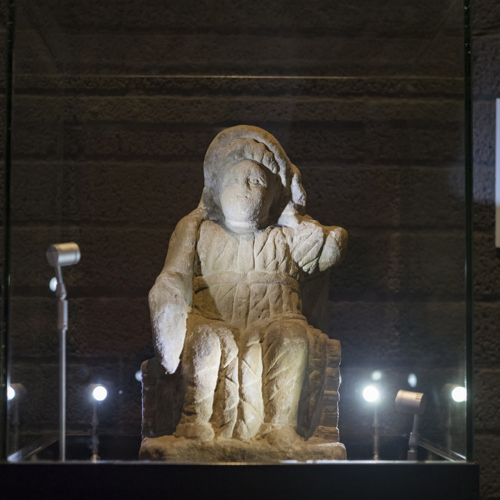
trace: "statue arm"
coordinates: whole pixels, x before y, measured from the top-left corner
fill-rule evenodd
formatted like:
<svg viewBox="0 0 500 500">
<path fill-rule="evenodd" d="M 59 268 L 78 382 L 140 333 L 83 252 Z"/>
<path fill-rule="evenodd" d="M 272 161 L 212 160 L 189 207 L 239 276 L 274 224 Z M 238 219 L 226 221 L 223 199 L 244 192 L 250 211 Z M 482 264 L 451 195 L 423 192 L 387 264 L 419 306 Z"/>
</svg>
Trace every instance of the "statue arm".
<svg viewBox="0 0 500 500">
<path fill-rule="evenodd" d="M 317 271 L 321 272 L 325 271 L 342 260 L 345 255 L 347 248 L 347 231 L 341 227 L 335 226 L 324 226 L 307 215 L 301 215 L 294 209 L 287 209 L 279 220 L 279 224 L 285 227 L 285 233 L 287 236 L 294 258 L 302 269 L 308 274 L 312 274 Z"/>
<path fill-rule="evenodd" d="M 155 348 L 160 357 L 162 363 L 168 373 L 174 373 L 177 369 L 184 344 L 186 329 L 187 316 L 192 302 L 192 286 L 198 229 L 205 216 L 205 211 L 200 207 L 185 217 L 178 223 L 170 240 L 168 251 L 164 267 L 149 294 L 149 303 Z"/>
<path fill-rule="evenodd" d="M 318 266 L 320 272 L 324 271 L 340 262 L 344 257 L 346 253 L 348 240 L 348 234 L 346 230 L 337 226 L 322 226 L 324 232 L 326 236 L 325 241 L 319 260 Z"/>
</svg>

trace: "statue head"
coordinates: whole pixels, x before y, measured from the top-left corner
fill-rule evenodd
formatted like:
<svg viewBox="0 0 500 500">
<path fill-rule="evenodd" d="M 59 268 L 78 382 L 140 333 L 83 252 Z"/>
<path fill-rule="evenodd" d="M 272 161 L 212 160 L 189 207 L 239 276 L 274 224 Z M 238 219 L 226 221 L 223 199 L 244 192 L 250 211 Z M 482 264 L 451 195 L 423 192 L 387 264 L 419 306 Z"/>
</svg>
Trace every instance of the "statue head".
<svg viewBox="0 0 500 500">
<path fill-rule="evenodd" d="M 261 228 L 266 226 L 269 220 L 269 212 L 274 199 L 276 189 L 275 185 L 277 181 L 274 174 L 253 160 L 243 160 L 225 171 L 222 182 L 220 193 L 220 204 L 226 225 L 237 232 L 244 232 Z"/>
<path fill-rule="evenodd" d="M 210 219 L 222 222 L 234 230 L 240 228 L 242 232 L 252 228 L 260 228 L 277 223 L 284 210 L 293 210 L 303 214 L 305 207 L 305 192 L 302 186 L 299 171 L 290 161 L 279 143 L 271 134 L 257 127 L 247 126 L 237 126 L 225 130 L 218 134 L 211 144 L 206 154 L 204 165 L 205 185 L 203 195 L 203 201 Z"/>
</svg>

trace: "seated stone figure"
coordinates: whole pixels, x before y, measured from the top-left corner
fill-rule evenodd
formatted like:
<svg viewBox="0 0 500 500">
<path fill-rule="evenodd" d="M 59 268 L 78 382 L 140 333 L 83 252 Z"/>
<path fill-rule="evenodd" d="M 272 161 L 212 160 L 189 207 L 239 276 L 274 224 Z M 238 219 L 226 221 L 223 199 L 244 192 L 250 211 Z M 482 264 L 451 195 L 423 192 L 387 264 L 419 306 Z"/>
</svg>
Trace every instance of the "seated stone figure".
<svg viewBox="0 0 500 500">
<path fill-rule="evenodd" d="M 175 454 L 153 452 L 161 443 L 150 440 L 162 435 L 162 417 L 176 426 L 174 435 L 162 443 L 171 449 L 180 444 L 199 450 L 222 443 L 232 443 L 241 453 L 232 459 L 248 459 L 250 449 L 274 447 L 281 450 L 338 442 L 337 419 L 339 344 L 311 325 L 302 308 L 304 289 L 324 289 L 326 271 L 341 260 L 346 250 L 347 234 L 341 227 L 323 226 L 305 214 L 305 194 L 298 169 L 292 164 L 275 138 L 264 130 L 249 126 L 236 126 L 217 134 L 207 152 L 204 165 L 205 187 L 199 207 L 179 222 L 171 238 L 165 265 L 149 295 L 151 316 L 157 359 L 143 366 L 143 433 L 142 458 L 175 458 Z M 345 449 L 325 454 L 297 454 L 307 458 L 345 458 Z M 166 409 L 160 400 L 163 394 L 176 409 Z M 277 458 L 294 458 L 296 454 L 290 452 Z M 159 416 L 170 412 L 170 418 Z"/>
</svg>

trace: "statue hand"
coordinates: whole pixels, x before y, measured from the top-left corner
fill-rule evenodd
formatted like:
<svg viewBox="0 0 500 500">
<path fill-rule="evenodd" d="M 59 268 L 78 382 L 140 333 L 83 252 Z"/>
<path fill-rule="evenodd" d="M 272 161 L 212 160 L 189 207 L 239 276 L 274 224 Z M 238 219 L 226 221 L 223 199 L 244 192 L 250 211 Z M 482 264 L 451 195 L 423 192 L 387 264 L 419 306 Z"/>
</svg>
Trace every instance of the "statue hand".
<svg viewBox="0 0 500 500">
<path fill-rule="evenodd" d="M 302 221 L 302 216 L 298 212 L 291 202 L 285 209 L 282 213 L 278 221 L 279 225 L 292 228 L 298 227 Z"/>
</svg>

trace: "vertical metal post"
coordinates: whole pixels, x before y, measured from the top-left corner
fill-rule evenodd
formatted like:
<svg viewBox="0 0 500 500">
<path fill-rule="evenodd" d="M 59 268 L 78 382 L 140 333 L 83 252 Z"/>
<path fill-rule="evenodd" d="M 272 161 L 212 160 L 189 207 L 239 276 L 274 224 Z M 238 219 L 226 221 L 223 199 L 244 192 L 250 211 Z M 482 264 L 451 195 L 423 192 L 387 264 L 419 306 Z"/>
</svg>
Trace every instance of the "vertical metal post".
<svg viewBox="0 0 500 500">
<path fill-rule="evenodd" d="M 13 427 L 13 441 L 11 450 L 14 454 L 19 448 L 19 428 L 20 424 L 19 415 L 19 395 L 15 395 L 17 396 L 13 402 L 13 413 L 14 413 L 12 425 Z"/>
<path fill-rule="evenodd" d="M 60 383 L 59 390 L 59 423 L 60 429 L 59 452 L 59 457 L 60 461 L 65 461 L 66 457 L 66 367 L 66 334 L 68 326 L 68 303 L 66 299 L 66 289 L 62 277 L 62 272 L 60 267 L 56 265 L 55 269 L 57 282 L 56 294 L 58 298 L 58 321 L 59 343 L 59 379 Z"/>
<path fill-rule="evenodd" d="M 66 335 L 68 324 L 68 302 L 64 299 L 60 299 L 58 303 L 58 319 L 59 341 L 59 378 L 60 382 L 59 395 L 59 414 L 60 432 L 59 455 L 61 461 L 65 461 L 66 441 Z"/>
<path fill-rule="evenodd" d="M 378 409 L 378 405 L 375 401 L 374 408 L 374 422 L 373 426 L 374 430 L 373 443 L 373 449 L 374 453 L 373 456 L 373 460 L 379 460 L 379 430 Z"/>
<path fill-rule="evenodd" d="M 49 247 L 46 253 L 47 261 L 55 269 L 57 284 L 56 290 L 56 295 L 58 299 L 58 319 L 57 324 L 59 336 L 59 377 L 60 381 L 59 394 L 59 417 L 60 435 L 59 448 L 60 454 L 59 459 L 64 462 L 67 454 L 65 453 L 66 447 L 66 335 L 68 327 L 68 303 L 66 299 L 67 294 L 65 286 L 63 282 L 61 266 L 67 266 L 75 264 L 79 262 L 81 256 L 79 247 L 75 242 L 56 244 Z"/>
<path fill-rule="evenodd" d="M 409 449 L 407 453 L 407 460 L 412 461 L 417 461 L 418 459 L 419 434 L 418 430 L 420 421 L 420 415 L 415 413 L 414 417 L 413 426 L 409 441 Z"/>
<path fill-rule="evenodd" d="M 91 440 L 92 450 L 91 461 L 96 462 L 100 460 L 99 453 L 99 441 L 97 433 L 98 420 L 97 411 L 97 402 L 94 398 L 93 403 L 93 408 L 92 429 Z"/>
</svg>

